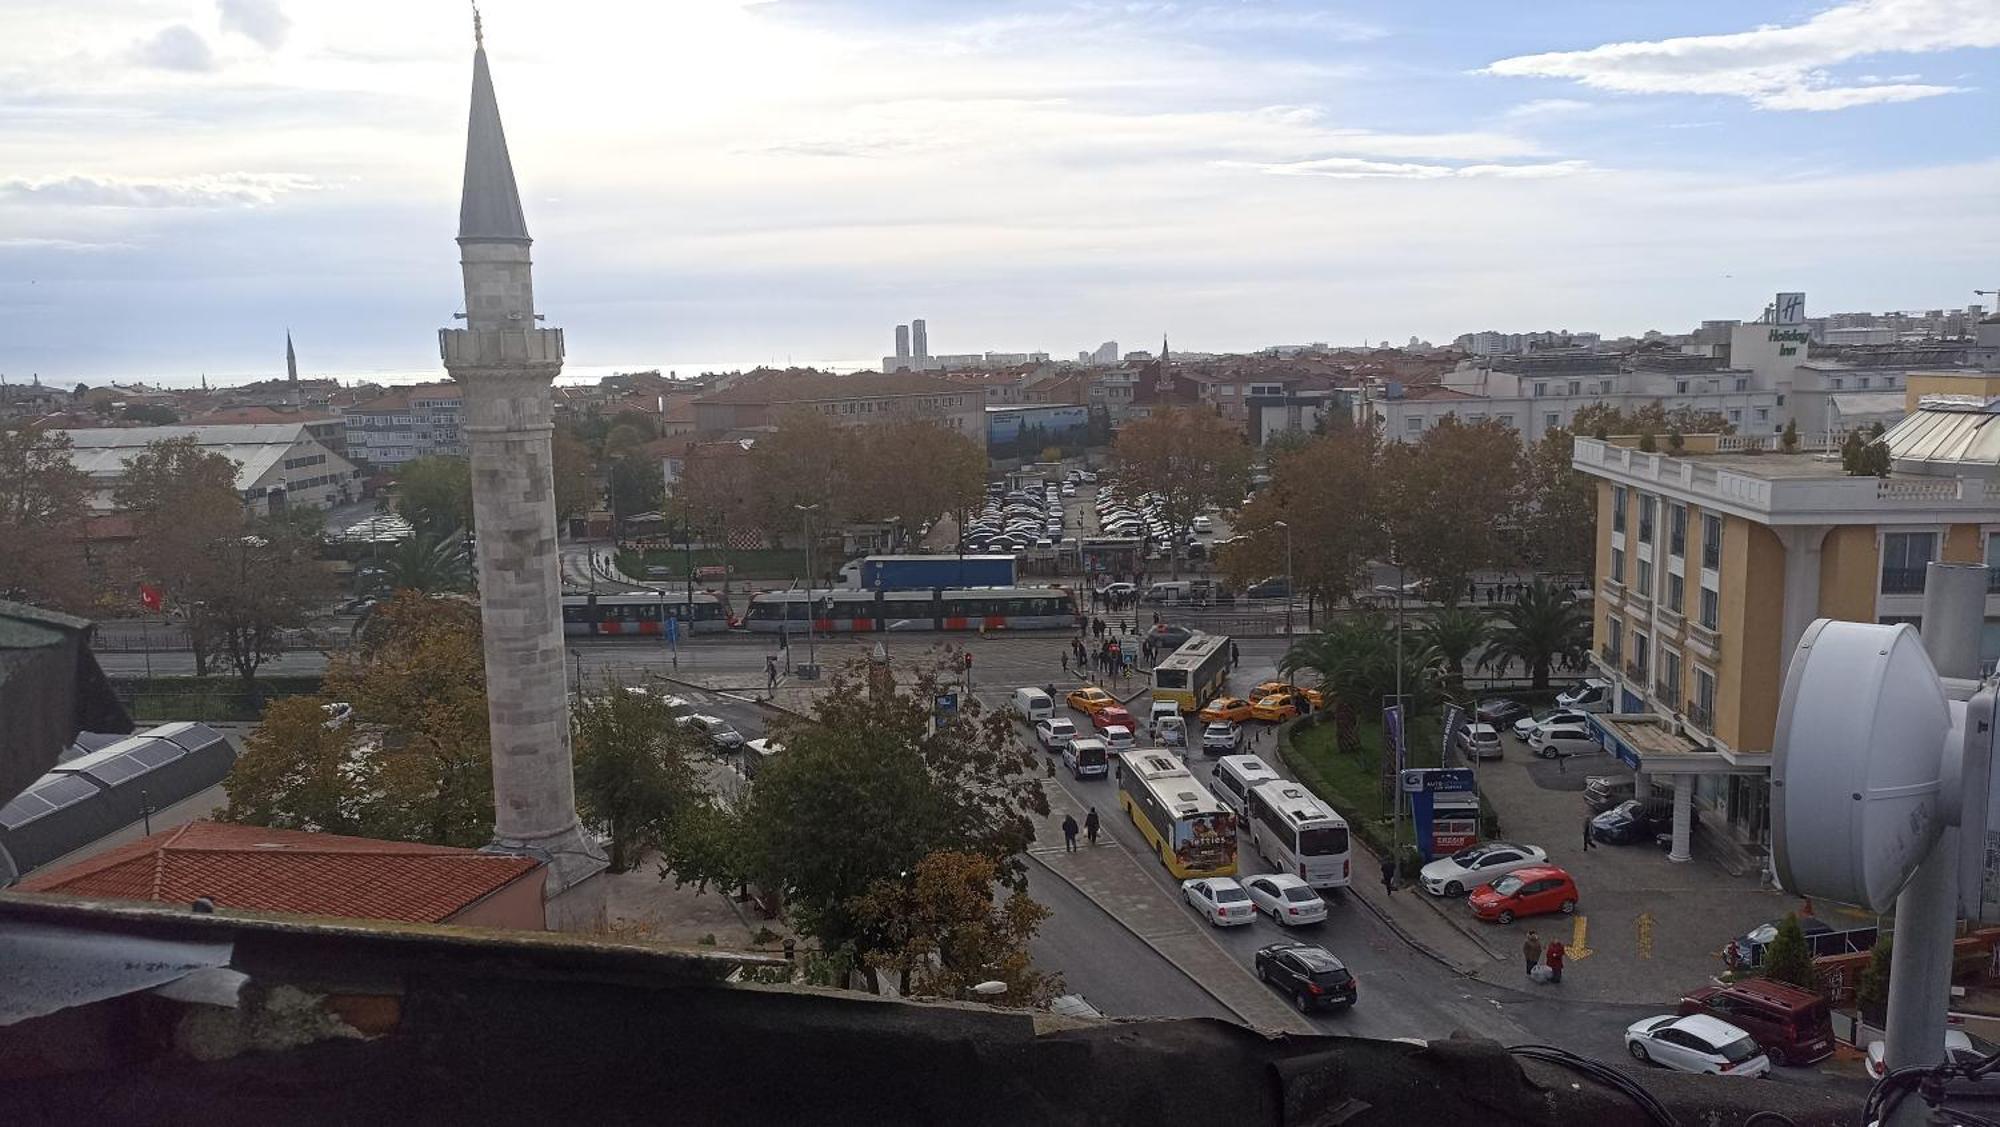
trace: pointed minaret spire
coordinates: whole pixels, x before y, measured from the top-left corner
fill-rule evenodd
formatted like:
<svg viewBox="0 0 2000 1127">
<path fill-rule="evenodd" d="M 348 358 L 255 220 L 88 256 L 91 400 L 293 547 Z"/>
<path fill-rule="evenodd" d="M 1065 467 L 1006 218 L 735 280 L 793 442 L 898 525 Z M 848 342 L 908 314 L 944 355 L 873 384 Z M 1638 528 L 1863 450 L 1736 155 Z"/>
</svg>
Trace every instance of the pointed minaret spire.
<svg viewBox="0 0 2000 1127">
<path fill-rule="evenodd" d="M 301 404 L 295 351 L 290 333 L 287 328 L 286 341 L 286 359 L 288 386 L 287 399 L 290 405 L 296 407 Z"/>
<path fill-rule="evenodd" d="M 483 43 L 483 34 L 475 6 L 475 57 L 462 196 L 459 240 L 530 242 L 503 129 Z"/>
</svg>

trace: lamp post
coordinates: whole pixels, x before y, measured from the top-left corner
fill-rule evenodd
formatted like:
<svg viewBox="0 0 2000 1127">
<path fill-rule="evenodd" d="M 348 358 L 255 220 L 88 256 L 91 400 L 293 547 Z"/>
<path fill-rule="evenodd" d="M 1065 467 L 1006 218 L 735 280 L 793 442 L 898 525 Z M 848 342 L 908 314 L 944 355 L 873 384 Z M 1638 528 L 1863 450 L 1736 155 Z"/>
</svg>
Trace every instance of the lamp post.
<svg viewBox="0 0 2000 1127">
<path fill-rule="evenodd" d="M 1281 520 L 1273 520 L 1269 527 L 1283 529 L 1285 533 L 1286 557 L 1286 597 L 1285 632 L 1288 640 L 1293 633 L 1293 607 L 1294 595 L 1292 534 L 1288 522 Z"/>
<path fill-rule="evenodd" d="M 1405 703 L 1403 685 L 1404 648 L 1403 643 L 1405 583 L 1405 566 L 1398 562 L 1398 584 L 1392 589 L 1396 599 L 1395 662 L 1395 699 L 1397 707 L 1401 710 L 1403 742 L 1407 743 L 1410 718 Z M 1392 839 L 1400 848 L 1402 817 L 1400 781 L 1392 794 L 1394 805 L 1394 835 Z M 1377 593 L 1389 593 L 1391 589 L 1382 584 L 1374 588 Z"/>
<path fill-rule="evenodd" d="M 805 534 L 808 656 L 808 668 L 812 670 L 811 676 L 817 678 L 816 652 L 814 629 L 816 618 L 813 597 L 814 562 L 814 547 L 811 518 L 813 513 L 821 508 L 820 503 L 808 504 L 794 504 L 794 508 L 801 513 Z"/>
</svg>

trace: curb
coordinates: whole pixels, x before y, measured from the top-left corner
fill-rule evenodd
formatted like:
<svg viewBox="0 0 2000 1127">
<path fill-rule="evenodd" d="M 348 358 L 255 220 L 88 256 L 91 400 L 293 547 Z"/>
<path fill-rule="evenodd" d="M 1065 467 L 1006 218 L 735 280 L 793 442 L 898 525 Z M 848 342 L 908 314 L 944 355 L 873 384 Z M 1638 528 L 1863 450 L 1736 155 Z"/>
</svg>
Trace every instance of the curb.
<svg viewBox="0 0 2000 1127">
<path fill-rule="evenodd" d="M 1466 969 L 1447 958 L 1428 944 L 1417 938 L 1389 913 L 1356 890 L 1352 896 L 1381 921 L 1407 945 L 1460 977 L 1477 978 L 1477 969 Z M 1421 889 L 1412 889 L 1412 895 L 1425 895 Z M 1361 850 L 1375 856 L 1363 843 Z M 1482 950 L 1486 949 L 1484 944 L 1479 944 Z"/>
<path fill-rule="evenodd" d="M 1079 884 L 1044 861 L 1031 850 L 1023 854 L 1043 871 L 1061 880 L 1119 927 L 1142 942 L 1157 955 L 1250 1029 L 1268 1033 L 1299 1034 L 1300 1030 L 1268 1030 L 1259 1025 L 1202 980 L 1184 967 L 1149 937 L 1132 928 L 1116 915 L 1101 905 Z M 1227 956 L 1227 952 L 1208 935 L 1198 932 L 1220 952 Z M 1318 1029 L 1303 1031 L 1319 1036 Z"/>
<path fill-rule="evenodd" d="M 714 688 L 666 675 L 656 675 L 659 680 L 688 689 L 716 694 L 738 702 L 769 710 L 787 716 L 803 720 L 811 720 L 810 716 L 796 710 L 753 695 L 743 695 L 747 692 L 754 694 L 754 689 L 736 689 Z"/>
</svg>

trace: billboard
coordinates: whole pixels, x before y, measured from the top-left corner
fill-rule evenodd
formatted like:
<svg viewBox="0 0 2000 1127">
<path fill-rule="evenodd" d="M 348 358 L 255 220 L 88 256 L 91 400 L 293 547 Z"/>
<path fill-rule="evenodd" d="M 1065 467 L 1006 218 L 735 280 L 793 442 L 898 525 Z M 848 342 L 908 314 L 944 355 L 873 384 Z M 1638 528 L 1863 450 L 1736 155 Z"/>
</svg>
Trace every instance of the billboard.
<svg viewBox="0 0 2000 1127">
<path fill-rule="evenodd" d="M 989 408 L 986 413 L 988 453 L 1003 456 L 1020 446 L 1020 457 L 1030 457 L 1049 446 L 1070 449 L 1087 445 L 1090 434 L 1090 408 L 1086 405 L 1051 404 L 1044 406 L 1009 408 Z"/>
</svg>

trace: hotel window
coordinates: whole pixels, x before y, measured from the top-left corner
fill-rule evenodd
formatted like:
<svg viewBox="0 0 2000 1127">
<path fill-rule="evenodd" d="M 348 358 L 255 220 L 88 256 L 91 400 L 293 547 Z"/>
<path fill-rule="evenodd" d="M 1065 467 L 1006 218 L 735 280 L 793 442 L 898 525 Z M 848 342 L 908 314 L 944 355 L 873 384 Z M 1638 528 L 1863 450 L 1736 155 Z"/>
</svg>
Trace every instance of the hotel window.
<svg viewBox="0 0 2000 1127">
<path fill-rule="evenodd" d="M 1842 390 L 1844 387 L 1844 378 L 1840 377 L 1831 377 L 1832 390 Z"/>
<path fill-rule="evenodd" d="M 1671 571 L 1667 574 L 1666 585 L 1666 597 L 1665 604 L 1666 608 L 1676 612 L 1681 612 L 1684 601 L 1684 579 L 1682 575 Z"/>
<path fill-rule="evenodd" d="M 1651 560 L 1642 554 L 1637 561 L 1636 587 L 1639 593 L 1648 597 L 1653 594 L 1653 565 Z"/>
<path fill-rule="evenodd" d="M 1734 381 L 1734 390 L 1738 392 L 1742 392 L 1747 390 L 1748 382 L 1747 378 L 1736 378 Z"/>
<path fill-rule="evenodd" d="M 1756 408 L 1756 417 L 1759 422 L 1765 422 L 1769 420 L 1769 408 Z"/>
<path fill-rule="evenodd" d="M 1622 623 L 1616 617 L 1606 617 L 1606 638 L 1607 656 L 1611 662 L 1616 663 L 1622 660 Z"/>
<path fill-rule="evenodd" d="M 1681 702 L 1681 655 L 1673 650 L 1663 648 L 1661 659 L 1661 671 L 1660 688 L 1658 694 L 1671 709 L 1679 709 Z"/>
<path fill-rule="evenodd" d="M 1702 568 L 1712 570 L 1719 569 L 1723 532 L 1723 522 L 1719 515 L 1703 514 Z"/>
<path fill-rule="evenodd" d="M 1731 424 L 1740 424 L 1742 420 L 1742 409 L 1730 409 L 1728 412 L 1728 417 Z"/>
<path fill-rule="evenodd" d="M 1688 511 L 1686 506 L 1675 504 L 1668 507 L 1669 523 L 1669 554 L 1676 557 L 1685 557 L 1686 551 L 1687 517 Z"/>
<path fill-rule="evenodd" d="M 1649 544 L 1653 543 L 1654 525 L 1655 499 L 1649 496 L 1639 498 L 1638 509 L 1638 539 L 1641 544 Z"/>
<path fill-rule="evenodd" d="M 1858 378 L 1858 387 L 1861 389 L 1868 389 L 1871 385 L 1871 378 L 1867 376 L 1862 376 Z"/>
<path fill-rule="evenodd" d="M 1559 413 L 1552 412 L 1545 415 L 1545 426 L 1552 428 L 1560 426 L 1560 417 Z"/>
<path fill-rule="evenodd" d="M 1936 532 L 1913 532 L 1909 533 L 1885 533 L 1882 538 L 1882 592 L 1886 594 L 1910 594 L 1924 592 L 1927 565 L 1935 558 Z"/>
<path fill-rule="evenodd" d="M 1635 630 L 1632 636 L 1632 661 L 1636 669 L 1637 679 L 1644 684 L 1649 666 L 1650 640 L 1646 635 Z"/>
<path fill-rule="evenodd" d="M 1420 433 L 1423 429 L 1424 421 L 1422 417 L 1418 416 L 1410 416 L 1406 418 L 1406 431 L 1413 434 Z"/>
<path fill-rule="evenodd" d="M 1546 382 L 1536 382 L 1533 386 L 1533 396 L 1540 397 L 1547 395 L 1547 390 L 1548 386 Z"/>
<path fill-rule="evenodd" d="M 1712 631 L 1718 629 L 1719 615 L 1719 597 L 1715 590 L 1705 586 L 1701 589 L 1699 618 L 1700 624 L 1705 628 Z"/>
<path fill-rule="evenodd" d="M 1692 719 L 1704 730 L 1713 730 L 1713 715 L 1715 699 L 1715 682 L 1713 674 L 1696 666 L 1694 670 L 1694 705 L 1697 713 Z"/>
<path fill-rule="evenodd" d="M 1569 395 L 1574 396 L 1581 394 L 1581 380 L 1568 380 L 1567 390 Z"/>
<path fill-rule="evenodd" d="M 1684 380 L 1677 380 L 1675 387 L 1676 394 L 1686 394 L 1688 391 L 1688 381 Z"/>
<path fill-rule="evenodd" d="M 1497 422 L 1501 425 L 1510 428 L 1514 428 L 1514 416 L 1511 414 L 1501 414 L 1497 416 Z"/>
<path fill-rule="evenodd" d="M 1614 487 L 1612 494 L 1612 527 L 1614 532 L 1624 532 L 1626 527 L 1627 489 L 1623 485 Z"/>
<path fill-rule="evenodd" d="M 1611 551 L 1611 562 L 1610 577 L 1612 581 L 1623 584 L 1625 569 L 1625 552 L 1622 548 L 1613 547 Z"/>
</svg>

